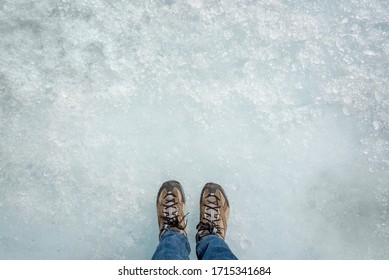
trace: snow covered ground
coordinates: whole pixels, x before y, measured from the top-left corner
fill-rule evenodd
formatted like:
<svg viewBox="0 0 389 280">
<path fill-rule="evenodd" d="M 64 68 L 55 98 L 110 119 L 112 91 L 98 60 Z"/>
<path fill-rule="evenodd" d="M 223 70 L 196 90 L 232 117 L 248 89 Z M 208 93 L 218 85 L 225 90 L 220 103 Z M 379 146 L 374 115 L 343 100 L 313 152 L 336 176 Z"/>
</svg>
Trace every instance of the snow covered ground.
<svg viewBox="0 0 389 280">
<path fill-rule="evenodd" d="M 192 247 L 191 259 L 195 258 L 195 227 L 198 222 L 200 192 L 204 184 L 212 180 L 225 188 L 231 204 L 231 213 L 226 241 L 240 259 L 389 259 L 389 5 L 386 0 L 280 0 L 248 1 L 168 0 L 161 1 L 97 0 L 0 0 L 0 259 L 150 259 L 159 241 L 155 203 L 157 191 L 164 181 L 172 179 L 182 182 L 187 198 L 189 240 Z"/>
</svg>

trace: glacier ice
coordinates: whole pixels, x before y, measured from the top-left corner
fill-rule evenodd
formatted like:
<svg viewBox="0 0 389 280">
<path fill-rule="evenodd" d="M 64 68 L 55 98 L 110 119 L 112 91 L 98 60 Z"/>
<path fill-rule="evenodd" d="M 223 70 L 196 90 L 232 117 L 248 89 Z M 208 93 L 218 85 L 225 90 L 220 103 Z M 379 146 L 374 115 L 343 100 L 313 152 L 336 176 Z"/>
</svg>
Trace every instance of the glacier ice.
<svg viewBox="0 0 389 280">
<path fill-rule="evenodd" d="M 58 0 L 54 1 L 0 0 L 0 259 L 150 259 L 158 242 L 158 231 L 155 206 L 156 192 L 164 181 L 172 179 L 182 182 L 187 197 L 188 227 L 193 259 L 195 248 L 194 235 L 198 217 L 198 202 L 202 186 L 209 181 L 217 182 L 225 188 L 231 203 L 231 214 L 226 241 L 240 259 L 388 259 L 389 235 L 389 107 L 388 74 L 389 40 L 389 9 L 387 1 L 374 0 L 336 1 L 231 1 L 172 0 L 154 1 Z"/>
</svg>

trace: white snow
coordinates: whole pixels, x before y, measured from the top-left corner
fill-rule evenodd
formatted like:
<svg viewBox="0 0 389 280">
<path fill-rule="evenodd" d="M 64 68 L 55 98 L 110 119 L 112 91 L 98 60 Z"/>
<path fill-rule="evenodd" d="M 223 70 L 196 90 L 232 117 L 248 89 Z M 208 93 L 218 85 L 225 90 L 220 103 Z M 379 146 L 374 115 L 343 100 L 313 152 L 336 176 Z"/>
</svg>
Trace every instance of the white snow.
<svg viewBox="0 0 389 280">
<path fill-rule="evenodd" d="M 195 227 L 198 222 L 198 205 L 201 187 L 211 180 L 224 186 L 230 200 L 231 212 L 226 241 L 240 259 L 388 259 L 389 235 L 388 218 L 389 180 L 389 130 L 388 52 L 389 10 L 387 1 L 374 0 L 340 1 L 202 1 L 198 0 L 130 1 L 112 1 L 98 0 L 64 1 L 0 0 L 0 259 L 150 259 L 158 243 L 158 231 L 155 203 L 157 191 L 164 181 L 174 179 L 182 183 L 187 197 L 188 231 L 192 249 L 191 258 L 195 258 Z"/>
</svg>

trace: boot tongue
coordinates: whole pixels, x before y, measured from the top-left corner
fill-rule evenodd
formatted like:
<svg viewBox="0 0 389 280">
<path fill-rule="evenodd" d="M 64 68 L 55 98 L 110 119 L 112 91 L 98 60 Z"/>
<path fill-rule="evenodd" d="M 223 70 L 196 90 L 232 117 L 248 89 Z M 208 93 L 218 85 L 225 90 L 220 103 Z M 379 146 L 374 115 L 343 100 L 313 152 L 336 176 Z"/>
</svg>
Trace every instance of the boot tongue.
<svg viewBox="0 0 389 280">
<path fill-rule="evenodd" d="M 174 214 L 176 210 L 176 207 L 172 206 L 174 205 L 174 196 L 172 194 L 168 194 L 166 198 L 169 202 L 166 204 L 168 212 L 168 213 L 167 217 L 169 218 L 173 218 L 175 215 Z"/>
<path fill-rule="evenodd" d="M 215 193 L 210 193 L 209 197 L 208 198 L 208 203 L 212 204 L 210 206 L 214 207 L 217 206 L 217 199 L 215 195 Z M 210 210 L 209 208 L 210 220 L 212 221 L 216 220 L 216 216 L 217 214 L 215 210 L 211 208 Z"/>
</svg>

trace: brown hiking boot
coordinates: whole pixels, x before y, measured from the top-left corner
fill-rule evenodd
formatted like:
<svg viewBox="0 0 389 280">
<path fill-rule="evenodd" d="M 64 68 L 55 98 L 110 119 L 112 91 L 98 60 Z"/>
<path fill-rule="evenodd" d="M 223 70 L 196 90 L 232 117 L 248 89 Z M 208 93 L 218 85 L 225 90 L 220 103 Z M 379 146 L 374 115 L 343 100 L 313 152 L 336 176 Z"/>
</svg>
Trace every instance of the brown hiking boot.
<svg viewBox="0 0 389 280">
<path fill-rule="evenodd" d="M 186 215 L 184 215 L 185 199 L 183 189 L 180 183 L 176 181 L 166 181 L 160 188 L 157 197 L 157 210 L 158 220 L 160 231 L 160 238 L 164 232 L 169 231 L 175 231 L 179 232 L 184 235 L 187 236 L 185 229 L 186 223 L 184 219 Z"/>
<path fill-rule="evenodd" d="M 197 226 L 198 231 L 196 235 L 196 242 L 198 242 L 204 237 L 208 235 L 217 235 L 224 239 L 226 234 L 227 226 L 227 222 L 229 215 L 229 203 L 226 195 L 223 189 L 220 185 L 213 183 L 207 183 L 204 187 L 201 194 L 200 203 L 200 222 Z"/>
</svg>

